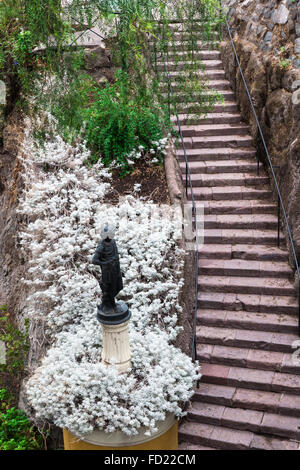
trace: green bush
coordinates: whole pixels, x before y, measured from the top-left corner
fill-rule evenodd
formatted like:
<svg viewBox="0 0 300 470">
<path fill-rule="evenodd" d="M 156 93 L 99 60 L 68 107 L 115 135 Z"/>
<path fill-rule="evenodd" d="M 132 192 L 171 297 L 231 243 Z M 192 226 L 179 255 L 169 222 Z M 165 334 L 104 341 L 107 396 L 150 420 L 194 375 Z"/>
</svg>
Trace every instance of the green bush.
<svg viewBox="0 0 300 470">
<path fill-rule="evenodd" d="M 5 305 L 0 306 L 0 341 L 4 342 L 6 349 L 6 364 L 0 364 L 0 373 L 6 373 L 16 378 L 22 374 L 24 367 L 24 362 L 29 349 L 28 327 L 29 329 L 28 321 L 25 322 L 26 331 L 24 333 L 14 326 L 9 319 L 9 314 Z"/>
<path fill-rule="evenodd" d="M 12 396 L 8 393 L 6 389 L 0 389 L 0 450 L 37 450 L 43 448 L 43 439 L 41 435 L 35 431 L 24 412 L 11 406 Z"/>
<path fill-rule="evenodd" d="M 144 147 L 144 152 L 151 149 L 151 142 L 160 140 L 162 137 L 163 121 L 162 114 L 156 107 L 151 108 L 141 104 L 138 100 L 128 99 L 126 87 L 126 82 L 128 79 L 123 72 L 118 72 L 116 83 L 110 86 L 108 85 L 102 90 L 97 93 L 96 101 L 86 110 L 85 116 L 86 126 L 85 130 L 87 143 L 90 145 L 94 152 L 93 159 L 95 163 L 101 156 L 105 165 L 109 165 L 112 161 L 116 161 L 120 168 L 123 174 L 129 171 L 128 155 L 134 150 L 142 146 Z"/>
</svg>

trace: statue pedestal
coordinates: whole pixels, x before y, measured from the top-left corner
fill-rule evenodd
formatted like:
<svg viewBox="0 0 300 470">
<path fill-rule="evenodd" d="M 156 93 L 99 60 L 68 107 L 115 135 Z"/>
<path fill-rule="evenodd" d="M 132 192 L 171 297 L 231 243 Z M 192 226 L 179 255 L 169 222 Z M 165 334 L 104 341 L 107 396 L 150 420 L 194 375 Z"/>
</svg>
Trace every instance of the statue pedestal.
<svg viewBox="0 0 300 470">
<path fill-rule="evenodd" d="M 103 431 L 95 431 L 83 439 L 77 438 L 65 429 L 63 430 L 65 450 L 178 450 L 178 422 L 172 414 L 168 414 L 165 421 L 157 423 L 157 432 L 150 436 L 145 436 L 146 428 L 141 428 L 139 434 L 135 436 L 128 436 L 120 431 L 117 431 L 113 433 L 106 433 Z"/>
<path fill-rule="evenodd" d="M 131 367 L 131 352 L 129 342 L 128 327 L 131 314 L 126 304 L 120 302 L 118 303 L 116 312 L 110 313 L 106 313 L 101 310 L 101 307 L 98 307 L 98 312 L 97 317 L 102 327 L 103 340 L 102 359 L 102 363 L 107 366 L 115 365 L 119 373 L 123 373 Z"/>
</svg>

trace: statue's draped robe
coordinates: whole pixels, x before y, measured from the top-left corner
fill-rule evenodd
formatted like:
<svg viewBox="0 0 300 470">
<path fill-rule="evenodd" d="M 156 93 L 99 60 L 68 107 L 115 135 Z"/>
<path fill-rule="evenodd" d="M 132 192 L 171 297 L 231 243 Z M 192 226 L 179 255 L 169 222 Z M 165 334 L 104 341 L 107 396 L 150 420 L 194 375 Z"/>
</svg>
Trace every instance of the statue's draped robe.
<svg viewBox="0 0 300 470">
<path fill-rule="evenodd" d="M 103 294 L 103 298 L 102 305 L 105 307 L 114 307 L 115 305 L 114 297 L 123 289 L 122 275 L 121 275 L 118 251 L 115 240 L 101 240 L 99 243 L 93 258 L 92 263 L 101 267 L 102 277 L 99 283 Z"/>
</svg>

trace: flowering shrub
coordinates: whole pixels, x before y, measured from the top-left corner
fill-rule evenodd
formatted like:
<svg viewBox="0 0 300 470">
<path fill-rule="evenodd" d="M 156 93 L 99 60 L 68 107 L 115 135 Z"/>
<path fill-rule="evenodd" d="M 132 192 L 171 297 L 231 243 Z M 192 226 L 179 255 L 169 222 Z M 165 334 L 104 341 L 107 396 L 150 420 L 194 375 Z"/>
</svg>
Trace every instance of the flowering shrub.
<svg viewBox="0 0 300 470">
<path fill-rule="evenodd" d="M 97 428 L 112 432 L 117 429 L 129 435 L 136 434 L 141 426 L 147 426 L 150 433 L 154 431 L 156 422 L 164 419 L 168 411 L 182 416 L 182 404 L 192 396 L 194 382 L 197 378 L 197 368 L 188 357 L 172 345 L 180 329 L 177 324 L 177 315 L 181 308 L 178 299 L 182 283 L 183 252 L 178 247 L 177 240 L 181 235 L 181 229 L 176 222 L 173 209 L 169 207 L 160 208 L 150 201 L 146 202 L 131 195 L 121 200 L 117 206 L 105 205 L 105 195 L 110 186 L 109 175 L 99 162 L 90 169 L 83 164 L 90 156 L 83 143 L 73 148 L 58 137 L 48 139 L 43 148 L 35 146 L 28 131 L 24 149 L 27 180 L 23 200 L 20 205 L 20 211 L 28 220 L 27 228 L 20 235 L 22 246 L 30 264 L 30 279 L 24 280 L 34 286 L 35 291 L 28 299 L 28 315 L 32 324 L 45 322 L 45 332 L 52 345 L 42 363 L 27 382 L 27 395 L 38 417 L 45 418 L 79 436 L 83 436 Z M 129 333 L 132 352 L 132 369 L 120 376 L 113 365 L 107 368 L 101 362 L 101 328 L 96 318 L 96 308 L 100 291 L 91 261 L 103 223 L 111 220 L 117 223 L 117 237 L 124 287 L 119 297 L 127 302 L 132 313 Z"/>
</svg>

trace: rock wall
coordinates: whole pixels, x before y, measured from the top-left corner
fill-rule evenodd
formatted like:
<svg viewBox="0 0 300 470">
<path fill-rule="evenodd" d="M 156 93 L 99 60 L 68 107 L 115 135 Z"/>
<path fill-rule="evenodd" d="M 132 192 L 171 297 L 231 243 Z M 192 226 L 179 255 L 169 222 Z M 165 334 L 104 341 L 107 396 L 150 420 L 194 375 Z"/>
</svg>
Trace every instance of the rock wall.
<svg viewBox="0 0 300 470">
<path fill-rule="evenodd" d="M 241 1 L 231 0 L 223 0 L 223 6 L 227 8 L 230 19 L 230 24 L 235 45 L 244 75 L 265 137 L 271 160 L 276 169 L 280 190 L 282 194 L 298 257 L 300 260 L 300 1 L 248 0 Z M 250 124 L 251 131 L 260 160 L 268 167 L 266 155 L 261 143 L 257 140 L 258 130 L 249 102 L 239 70 L 235 63 L 233 51 L 225 26 L 223 32 L 223 41 L 220 46 L 222 58 L 227 76 L 236 92 L 238 102 L 244 120 Z M 277 200 L 277 193 L 274 188 L 274 199 Z"/>
</svg>

